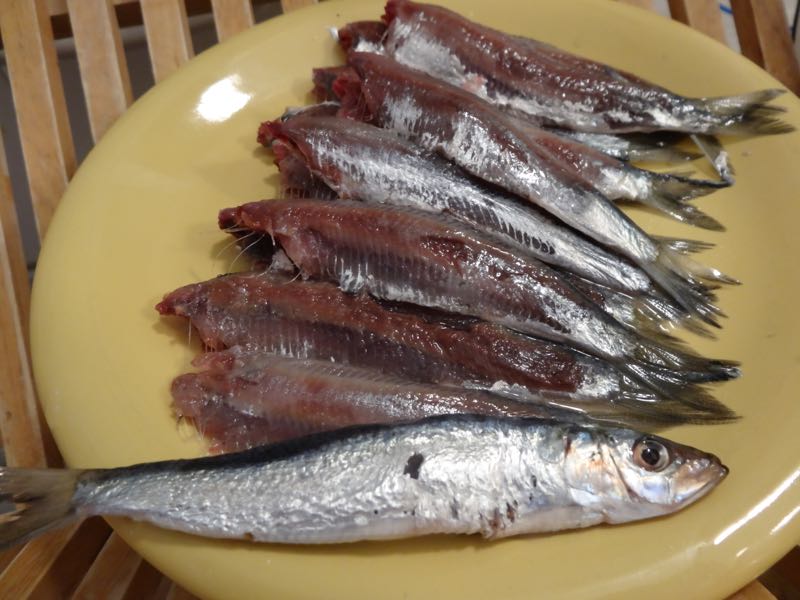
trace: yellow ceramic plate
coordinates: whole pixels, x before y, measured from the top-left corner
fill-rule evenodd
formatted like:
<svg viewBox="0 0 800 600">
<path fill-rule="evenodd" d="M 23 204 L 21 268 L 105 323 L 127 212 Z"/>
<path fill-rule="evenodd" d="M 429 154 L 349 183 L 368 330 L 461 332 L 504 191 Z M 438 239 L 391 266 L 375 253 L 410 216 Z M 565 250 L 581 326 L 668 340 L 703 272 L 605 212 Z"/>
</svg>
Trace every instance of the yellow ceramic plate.
<svg viewBox="0 0 800 600">
<path fill-rule="evenodd" d="M 310 548 L 211 541 L 118 519 L 113 526 L 148 560 L 194 593 L 212 598 L 492 598 L 597 597 L 700 598 L 726 595 L 752 579 L 800 540 L 800 412 L 797 395 L 800 354 L 797 311 L 800 204 L 800 134 L 732 142 L 728 146 L 739 175 L 735 187 L 699 201 L 702 207 L 728 225 L 724 235 L 693 230 L 650 215 L 637 215 L 648 229 L 667 234 L 702 237 L 720 244 L 703 258 L 746 282 L 722 293 L 722 306 L 730 316 L 717 342 L 693 342 L 702 352 L 743 361 L 744 377 L 719 389 L 719 396 L 744 416 L 736 425 L 673 430 L 671 437 L 718 454 L 732 468 L 730 477 L 708 497 L 681 513 L 649 522 L 489 543 L 476 538 L 437 538 Z M 286 105 L 308 102 L 310 68 L 342 61 L 327 30 L 352 20 L 378 18 L 381 2 L 328 2 L 266 23 L 203 54 L 136 103 L 89 156 L 74 179 L 53 222 L 39 263 L 34 296 L 32 333 L 36 377 L 48 421 L 68 464 L 77 467 L 117 466 L 142 461 L 201 455 L 205 450 L 195 434 L 178 427 L 170 412 L 169 382 L 186 369 L 197 348 L 187 345 L 187 328 L 158 318 L 152 306 L 169 290 L 228 271 L 233 257 L 215 223 L 218 208 L 273 195 L 277 178 L 269 156 L 254 143 L 258 122 L 278 115 Z M 530 35 L 634 72 L 688 95 L 721 95 L 779 86 L 768 75 L 723 46 L 668 20 L 609 1 L 470 1 L 448 2 L 468 16 L 507 31 Z M 788 120 L 800 126 L 800 102 L 785 96 Z"/>
</svg>

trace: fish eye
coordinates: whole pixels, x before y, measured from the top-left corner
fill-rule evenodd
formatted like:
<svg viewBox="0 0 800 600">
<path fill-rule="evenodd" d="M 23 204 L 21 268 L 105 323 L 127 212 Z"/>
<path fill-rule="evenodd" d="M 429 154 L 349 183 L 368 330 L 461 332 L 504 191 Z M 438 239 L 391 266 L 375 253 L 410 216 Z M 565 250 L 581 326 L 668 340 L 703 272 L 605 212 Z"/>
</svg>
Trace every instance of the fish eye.
<svg viewBox="0 0 800 600">
<path fill-rule="evenodd" d="M 651 438 L 644 437 L 636 441 L 633 448 L 633 457 L 635 464 L 649 471 L 660 471 L 667 467 L 670 462 L 670 453 L 666 446 L 659 442 Z"/>
</svg>

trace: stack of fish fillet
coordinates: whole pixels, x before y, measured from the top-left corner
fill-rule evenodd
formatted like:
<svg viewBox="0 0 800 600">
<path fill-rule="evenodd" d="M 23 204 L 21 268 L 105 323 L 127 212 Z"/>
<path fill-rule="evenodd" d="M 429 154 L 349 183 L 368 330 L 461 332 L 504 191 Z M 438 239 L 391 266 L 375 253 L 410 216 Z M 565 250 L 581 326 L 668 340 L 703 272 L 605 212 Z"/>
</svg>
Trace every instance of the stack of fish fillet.
<svg viewBox="0 0 800 600">
<path fill-rule="evenodd" d="M 711 180 L 638 168 L 642 161 L 683 162 L 697 158 L 681 140 L 690 135 L 705 150 L 721 147 L 714 137 L 785 133 L 790 129 L 776 118 L 775 89 L 722 98 L 687 99 L 629 74 L 530 39 L 499 33 L 437 6 L 389 0 L 382 21 L 353 23 L 336 32 L 347 64 L 313 71 L 316 105 L 294 109 L 260 127 L 257 140 L 272 151 L 281 173 L 282 197 L 221 210 L 218 223 L 254 259 L 254 269 L 183 287 L 167 295 L 157 308 L 161 314 L 185 317 L 199 333 L 207 350 L 193 362 L 199 370 L 179 376 L 171 386 L 176 414 L 190 418 L 218 451 L 234 451 L 355 425 L 409 423 L 428 434 L 475 436 L 478 429 L 540 427 L 565 440 L 578 429 L 600 446 L 608 447 L 611 427 L 650 430 L 683 423 L 722 423 L 737 417 L 714 396 L 713 384 L 740 376 L 736 362 L 699 356 L 670 334 L 675 327 L 710 336 L 722 316 L 714 290 L 737 281 L 693 258 L 711 243 L 649 235 L 618 207 L 617 201 L 634 201 L 699 229 L 722 230 L 720 222 L 700 210 L 691 200 L 732 184 L 724 150 L 713 157 L 722 178 Z M 642 479 L 689 462 L 685 448 L 654 436 L 622 433 L 624 457 Z M 713 468 L 715 475 L 681 496 L 673 478 L 674 496 L 659 505 L 665 513 L 701 496 L 719 480 L 719 460 L 701 453 L 705 461 L 692 477 Z M 393 536 L 365 526 L 352 539 Z M 410 457 L 403 475 L 417 479 L 421 462 Z M 475 527 L 496 536 L 500 525 Z M 543 523 L 508 530 L 542 530 Z M 643 491 L 637 501 L 655 501 Z"/>
</svg>

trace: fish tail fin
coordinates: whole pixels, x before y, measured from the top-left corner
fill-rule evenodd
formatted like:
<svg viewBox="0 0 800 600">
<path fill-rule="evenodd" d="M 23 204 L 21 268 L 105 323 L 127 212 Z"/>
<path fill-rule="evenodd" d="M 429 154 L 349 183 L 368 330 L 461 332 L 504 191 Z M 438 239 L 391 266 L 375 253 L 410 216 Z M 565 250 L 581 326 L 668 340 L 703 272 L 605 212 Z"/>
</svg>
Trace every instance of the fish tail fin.
<svg viewBox="0 0 800 600">
<path fill-rule="evenodd" d="M 794 131 L 794 127 L 775 116 L 786 110 L 782 108 L 765 104 L 786 92 L 779 89 L 765 89 L 741 95 L 713 98 L 704 98 L 699 100 L 700 106 L 719 120 L 719 124 L 716 129 L 716 133 L 725 133 L 741 135 L 769 135 L 787 133 Z"/>
<path fill-rule="evenodd" d="M 645 295 L 636 299 L 634 304 L 635 314 L 635 327 L 639 330 L 654 335 L 667 334 L 676 327 L 681 327 L 703 337 L 714 339 L 716 336 L 698 319 L 666 298 L 650 295 Z"/>
<path fill-rule="evenodd" d="M 713 340 L 717 339 L 715 332 L 707 327 L 703 321 L 694 315 L 686 315 L 680 323 L 681 326 L 687 331 L 704 338 Z"/>
<path fill-rule="evenodd" d="M 635 392 L 631 395 L 622 390 L 619 396 L 610 401 L 579 401 L 569 402 L 555 401 L 556 409 L 551 409 L 552 403 L 546 407 L 555 417 L 578 422 L 599 422 L 606 425 L 621 426 L 641 430 L 649 430 L 686 424 L 720 424 L 732 422 L 740 418 L 727 408 L 717 412 L 700 409 L 669 398 L 649 398 Z"/>
<path fill-rule="evenodd" d="M 686 136 L 682 133 L 661 131 L 661 132 L 623 134 L 619 136 L 628 142 L 628 153 L 627 160 L 649 162 L 655 162 L 671 164 L 677 164 L 700 158 L 702 154 L 676 147 Z"/>
<path fill-rule="evenodd" d="M 697 253 L 714 248 L 716 244 L 709 242 L 698 240 L 653 235 L 653 238 L 673 252 L 685 255 Z"/>
<path fill-rule="evenodd" d="M 723 225 L 713 218 L 691 204 L 686 203 L 687 200 L 710 193 L 715 190 L 725 187 L 730 183 L 692 179 L 678 175 L 654 173 L 649 173 L 650 191 L 647 195 L 640 196 L 639 200 L 643 203 L 665 213 L 678 221 L 706 229 L 717 231 L 724 231 Z"/>
<path fill-rule="evenodd" d="M 705 282 L 709 290 L 709 284 L 712 288 L 718 284 L 737 285 L 741 285 L 740 281 L 722 272 L 715 268 L 704 265 L 694 260 L 685 253 L 678 253 L 668 250 L 671 255 L 667 260 L 669 261 L 683 272 L 688 273 L 691 280 Z"/>
<path fill-rule="evenodd" d="M 709 325 L 720 328 L 717 318 L 725 315 L 714 303 L 716 299 L 712 289 L 717 282 L 736 282 L 720 272 L 697 263 L 686 256 L 670 249 L 668 243 L 662 242 L 657 259 L 640 265 L 662 289 L 665 293 L 682 307 Z"/>
<path fill-rule="evenodd" d="M 675 383 L 679 385 L 687 382 L 698 383 L 705 383 L 723 381 L 738 378 L 741 374 L 738 362 L 720 359 L 711 359 L 694 354 L 682 347 L 682 343 L 674 337 L 662 334 L 656 339 L 641 336 L 637 350 L 638 359 L 647 367 L 664 378 L 674 377 Z"/>
<path fill-rule="evenodd" d="M 79 477 L 83 471 L 64 469 L 28 469 L 0 468 L 0 498 L 7 504 L 13 504 L 13 508 L 7 512 L 0 514 L 0 550 L 25 542 L 42 533 L 61 526 L 76 517 L 73 497 Z"/>
<path fill-rule="evenodd" d="M 629 381 L 630 389 L 624 384 L 619 396 L 612 401 L 616 408 L 615 413 L 619 413 L 629 426 L 672 426 L 686 424 L 717 424 L 728 423 L 738 420 L 739 416 L 721 403 L 710 397 L 706 391 L 699 388 L 703 400 L 702 407 L 696 406 L 697 402 L 686 403 L 672 398 L 653 398 L 641 394 L 636 385 Z"/>
<path fill-rule="evenodd" d="M 778 88 L 765 89 L 759 90 L 739 95 L 725 96 L 709 98 L 703 98 L 702 101 L 712 104 L 717 107 L 721 113 L 728 116 L 732 116 L 755 106 L 761 106 L 785 94 L 786 90 Z M 776 112 L 786 112 L 782 107 L 770 106 L 769 108 Z M 722 112 L 725 108 L 729 112 Z"/>
<path fill-rule="evenodd" d="M 638 361 L 627 361 L 623 364 L 618 364 L 617 367 L 623 374 L 628 383 L 622 387 L 626 388 L 620 396 L 631 406 L 640 408 L 649 403 L 653 404 L 667 400 L 680 405 L 682 409 L 700 419 L 699 415 L 705 415 L 705 418 L 724 421 L 735 418 L 735 413 L 716 398 L 702 385 L 702 381 L 695 382 L 676 372 Z M 642 386 L 655 394 L 649 399 L 647 393 L 642 393 Z"/>
<path fill-rule="evenodd" d="M 640 199 L 642 203 L 662 212 L 676 220 L 686 224 L 714 231 L 724 231 L 725 227 L 717 220 L 691 204 L 687 204 L 668 195 L 655 191 Z"/>
<path fill-rule="evenodd" d="M 686 424 L 713 424 L 730 422 L 739 418 L 730 410 L 714 400 L 708 401 L 708 393 L 694 385 L 691 393 L 699 391 L 699 395 L 706 400 L 702 407 L 669 397 L 664 396 L 624 373 L 620 379 L 620 386 L 613 398 L 605 399 L 594 398 L 553 396 L 513 392 L 509 393 L 492 390 L 492 392 L 519 402 L 536 405 L 534 412 L 543 412 L 550 418 L 580 422 L 598 422 L 644 430 Z"/>
<path fill-rule="evenodd" d="M 680 202 L 696 198 L 730 186 L 732 182 L 726 181 L 718 181 L 690 178 L 684 173 L 676 173 L 652 173 L 651 180 L 651 184 L 654 192 L 660 195 Z"/>
<path fill-rule="evenodd" d="M 711 164 L 721 179 L 729 183 L 733 184 L 734 180 L 735 170 L 729 159 L 728 153 L 722 146 L 719 140 L 714 135 L 694 134 L 690 136 L 692 140 Z"/>
</svg>

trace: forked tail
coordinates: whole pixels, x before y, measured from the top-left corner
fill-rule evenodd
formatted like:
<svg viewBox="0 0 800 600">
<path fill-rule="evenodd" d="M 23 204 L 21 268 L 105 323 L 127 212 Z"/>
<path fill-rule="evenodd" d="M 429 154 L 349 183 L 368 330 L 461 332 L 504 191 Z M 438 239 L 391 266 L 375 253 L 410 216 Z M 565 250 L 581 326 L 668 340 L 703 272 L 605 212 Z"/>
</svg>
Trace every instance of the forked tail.
<svg viewBox="0 0 800 600">
<path fill-rule="evenodd" d="M 28 469 L 0 468 L 0 498 L 9 509 L 0 515 L 0 550 L 23 543 L 46 531 L 59 527 L 76 518 L 73 497 L 81 471 L 65 469 Z"/>
<path fill-rule="evenodd" d="M 718 189 L 727 187 L 730 183 L 687 178 L 681 175 L 674 174 L 650 173 L 648 177 L 650 184 L 650 192 L 638 198 L 641 202 L 665 213 L 679 221 L 702 228 L 718 231 L 723 231 L 724 227 L 715 219 L 703 212 L 695 206 L 686 203 L 687 200 L 708 194 Z"/>
<path fill-rule="evenodd" d="M 705 402 L 700 408 L 694 403 L 689 403 L 669 398 L 662 398 L 655 400 L 644 400 L 637 396 L 635 392 L 631 394 L 623 390 L 618 398 L 611 403 L 611 407 L 597 412 L 596 419 L 613 419 L 632 428 L 663 427 L 674 426 L 684 424 L 717 424 L 733 422 L 739 418 L 734 412 L 709 396 L 702 390 Z"/>
<path fill-rule="evenodd" d="M 652 208 L 662 212 L 680 222 L 690 225 L 714 231 L 725 231 L 724 226 L 717 220 L 693 205 L 682 202 L 668 195 L 656 192 L 653 192 L 645 197 L 640 198 L 640 202 Z"/>
<path fill-rule="evenodd" d="M 736 378 L 740 376 L 739 362 L 708 358 L 692 353 L 685 344 L 676 338 L 666 334 L 645 335 L 641 333 L 632 333 L 628 340 L 630 346 L 623 359 L 617 358 L 612 361 L 616 368 L 634 381 L 655 392 L 658 398 L 669 398 L 715 415 L 730 416 L 730 411 L 715 399 L 711 395 L 702 385 Z"/>
<path fill-rule="evenodd" d="M 733 184 L 733 177 L 735 170 L 729 159 L 728 153 L 723 147 L 721 143 L 715 136 L 700 134 L 692 134 L 691 139 L 706 157 L 723 181 Z"/>
<path fill-rule="evenodd" d="M 698 402 L 687 402 L 665 396 L 645 385 L 634 375 L 622 374 L 619 392 L 609 399 L 601 399 L 559 394 L 535 393 L 519 386 L 504 388 L 493 387 L 487 391 L 522 403 L 540 406 L 547 417 L 589 424 L 599 422 L 638 429 L 649 430 L 683 424 L 713 424 L 730 422 L 738 418 L 734 413 L 713 399 L 698 407 Z M 708 400 L 709 394 L 697 386 L 688 386 L 692 393 Z M 488 389 L 482 386 L 476 386 L 480 389 Z"/>
<path fill-rule="evenodd" d="M 675 201 L 685 201 L 709 194 L 717 190 L 728 187 L 732 184 L 727 181 L 716 181 L 703 179 L 699 179 L 688 177 L 685 172 L 680 172 L 660 173 L 652 172 L 651 179 L 651 183 L 654 191 L 660 195 L 667 197 Z"/>
<path fill-rule="evenodd" d="M 620 426 L 649 431 L 659 428 L 688 424 L 719 424 L 732 422 L 739 418 L 736 414 L 724 407 L 716 411 L 699 408 L 671 399 L 661 399 L 650 401 L 643 401 L 624 394 L 610 402 L 571 403 L 565 405 L 573 411 L 563 410 L 571 421 L 587 423 L 598 422 L 608 425 Z M 558 402 L 557 406 L 566 406 Z"/>
<path fill-rule="evenodd" d="M 715 243 L 698 240 L 651 235 L 651 237 L 674 252 L 685 255 L 702 252 L 711 249 L 715 247 Z"/>
<path fill-rule="evenodd" d="M 786 111 L 781 107 L 772 106 L 766 103 L 783 94 L 785 90 L 775 89 L 767 89 L 741 95 L 713 98 L 704 98 L 697 101 L 699 107 L 712 115 L 717 123 L 714 127 L 712 133 L 742 135 L 766 135 L 787 133 L 794 130 L 793 126 L 779 119 L 776 115 Z"/>
<path fill-rule="evenodd" d="M 720 284 L 739 284 L 738 280 L 728 276 L 718 270 L 698 263 L 685 254 L 671 248 L 671 242 L 661 239 L 659 253 L 656 261 L 639 264 L 662 289 L 670 297 L 691 314 L 696 316 L 706 323 L 715 327 L 720 327 L 717 318 L 725 315 L 714 303 L 716 299 L 712 290 Z"/>
<path fill-rule="evenodd" d="M 629 382 L 627 387 L 616 401 L 642 414 L 658 414 L 668 407 L 673 416 L 665 414 L 660 418 L 665 425 L 671 417 L 673 424 L 681 423 L 724 422 L 736 419 L 736 414 L 712 395 L 707 389 L 698 383 L 690 383 L 674 372 L 634 361 L 628 361 L 617 366 Z M 649 400 L 642 393 L 643 386 L 653 391 L 656 397 Z"/>
<path fill-rule="evenodd" d="M 714 334 L 695 316 L 688 313 L 685 309 L 677 306 L 668 299 L 648 294 L 635 299 L 634 304 L 634 320 L 633 324 L 634 330 L 638 330 L 650 335 L 669 334 L 673 329 L 681 327 L 703 337 L 714 338 Z"/>
<path fill-rule="evenodd" d="M 636 358 L 643 368 L 651 370 L 658 378 L 671 381 L 678 385 L 686 383 L 705 383 L 723 381 L 737 378 L 741 374 L 738 362 L 720 359 L 711 359 L 691 353 L 683 348 L 681 342 L 663 334 L 658 341 L 640 335 L 638 346 L 635 351 Z"/>
<path fill-rule="evenodd" d="M 731 411 L 713 397 L 702 385 L 729 380 L 740 376 L 739 362 L 708 358 L 692 353 L 683 342 L 667 334 L 645 334 L 632 332 L 627 339 L 628 348 L 623 357 L 616 357 L 611 360 L 617 370 L 639 386 L 629 386 L 629 391 L 640 393 L 642 389 L 652 390 L 655 399 L 670 399 L 723 420 L 733 417 Z"/>
</svg>

